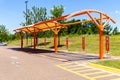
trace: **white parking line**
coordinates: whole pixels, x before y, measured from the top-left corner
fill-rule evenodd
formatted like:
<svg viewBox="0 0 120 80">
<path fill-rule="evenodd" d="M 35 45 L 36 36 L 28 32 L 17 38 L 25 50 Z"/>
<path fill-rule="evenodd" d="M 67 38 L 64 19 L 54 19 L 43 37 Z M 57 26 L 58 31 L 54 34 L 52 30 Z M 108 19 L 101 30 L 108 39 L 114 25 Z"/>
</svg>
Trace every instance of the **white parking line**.
<svg viewBox="0 0 120 80">
<path fill-rule="evenodd" d="M 18 57 L 16 56 L 11 56 L 10 58 L 14 59 L 18 59 Z"/>
</svg>

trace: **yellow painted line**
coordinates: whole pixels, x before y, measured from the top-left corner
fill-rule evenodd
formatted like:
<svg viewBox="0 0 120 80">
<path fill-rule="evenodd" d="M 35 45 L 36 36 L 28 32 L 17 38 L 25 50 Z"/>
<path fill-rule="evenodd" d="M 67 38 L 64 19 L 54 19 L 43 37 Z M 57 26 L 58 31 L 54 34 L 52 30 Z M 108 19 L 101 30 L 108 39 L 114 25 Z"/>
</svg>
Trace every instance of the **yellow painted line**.
<svg viewBox="0 0 120 80">
<path fill-rule="evenodd" d="M 105 73 L 103 72 L 93 72 L 91 73 L 85 73 L 85 75 L 90 75 L 94 74 Z"/>
<path fill-rule="evenodd" d="M 113 80 L 120 80 L 120 78 L 115 78 L 117 79 L 110 79 Z"/>
<path fill-rule="evenodd" d="M 74 68 L 72 68 L 70 69 L 74 71 L 79 70 L 85 70 L 87 68 L 85 67 L 78 67 Z"/>
<path fill-rule="evenodd" d="M 104 75 L 93 77 L 92 76 L 93 79 L 106 77 L 109 76 L 113 75 L 111 74 L 106 74 L 108 75 Z"/>
<path fill-rule="evenodd" d="M 70 65 L 68 65 L 64 67 L 71 69 L 78 67 L 86 68 L 84 66 L 72 65 L 68 66 Z M 65 65 L 60 65 L 63 66 Z"/>
<path fill-rule="evenodd" d="M 66 62 L 63 64 L 74 64 L 76 62 Z"/>
<path fill-rule="evenodd" d="M 92 79 L 89 77 L 85 75 L 79 73 L 75 71 L 73 71 L 64 67 L 63 67 L 59 65 L 55 65 L 58 67 L 62 69 L 70 72 L 80 76 L 90 80 L 95 80 L 93 79 Z"/>
<path fill-rule="evenodd" d="M 91 66 L 101 69 L 113 72 L 119 73 L 120 75 L 120 69 L 113 68 L 100 65 L 98 64 L 90 63 L 87 65 Z"/>
<path fill-rule="evenodd" d="M 73 63 L 66 63 L 61 65 L 68 66 L 77 65 Z"/>
<path fill-rule="evenodd" d="M 74 62 L 75 64 L 85 66 L 85 64 L 78 62 Z"/>
<path fill-rule="evenodd" d="M 95 70 L 91 68 L 92 69 L 81 70 L 76 72 L 85 72 Z"/>
</svg>

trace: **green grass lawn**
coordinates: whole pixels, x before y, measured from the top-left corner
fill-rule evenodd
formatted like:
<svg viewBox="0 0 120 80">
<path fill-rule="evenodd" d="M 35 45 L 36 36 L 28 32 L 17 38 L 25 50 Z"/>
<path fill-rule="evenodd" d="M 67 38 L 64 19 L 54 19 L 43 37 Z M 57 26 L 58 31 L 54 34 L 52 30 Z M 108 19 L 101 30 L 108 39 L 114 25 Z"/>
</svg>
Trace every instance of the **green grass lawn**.
<svg viewBox="0 0 120 80">
<path fill-rule="evenodd" d="M 91 53 L 98 54 L 99 52 L 99 35 L 85 35 L 86 40 L 85 44 L 86 42 L 86 51 L 87 53 Z M 75 35 L 70 35 L 68 36 L 69 42 L 69 46 L 68 50 L 71 51 L 76 51 L 80 52 L 82 51 L 81 38 L 83 36 Z M 119 56 L 120 54 L 120 35 L 113 35 L 115 36 L 110 36 L 110 53 L 115 56 Z M 36 47 L 39 48 L 53 49 L 54 42 L 54 38 L 46 38 L 47 42 L 47 45 L 45 46 L 43 45 L 44 39 L 45 38 L 39 38 L 38 44 L 40 44 Z M 59 50 L 66 50 L 66 46 L 65 45 L 66 37 L 61 37 L 60 39 L 61 47 L 60 45 Z M 8 44 L 10 46 L 20 46 L 20 40 L 17 40 L 13 41 L 9 41 Z M 33 38 L 31 43 L 31 39 L 29 37 L 29 45 L 27 46 L 31 46 L 32 45 L 33 47 Z M 24 38 L 24 48 L 26 45 L 26 41 Z"/>
<path fill-rule="evenodd" d="M 102 61 L 96 62 L 94 63 L 98 64 L 110 67 L 116 68 L 120 69 L 120 60 L 105 60 L 107 61 Z"/>
</svg>

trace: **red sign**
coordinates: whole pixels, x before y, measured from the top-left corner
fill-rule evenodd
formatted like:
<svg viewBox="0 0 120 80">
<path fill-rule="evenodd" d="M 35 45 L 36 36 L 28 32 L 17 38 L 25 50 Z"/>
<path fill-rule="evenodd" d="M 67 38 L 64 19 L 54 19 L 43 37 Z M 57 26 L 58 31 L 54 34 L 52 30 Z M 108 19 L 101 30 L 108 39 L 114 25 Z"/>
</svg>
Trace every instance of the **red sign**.
<svg viewBox="0 0 120 80">
<path fill-rule="evenodd" d="M 109 51 L 110 47 L 109 48 L 110 44 L 110 40 L 109 36 L 106 36 L 106 51 Z"/>
</svg>

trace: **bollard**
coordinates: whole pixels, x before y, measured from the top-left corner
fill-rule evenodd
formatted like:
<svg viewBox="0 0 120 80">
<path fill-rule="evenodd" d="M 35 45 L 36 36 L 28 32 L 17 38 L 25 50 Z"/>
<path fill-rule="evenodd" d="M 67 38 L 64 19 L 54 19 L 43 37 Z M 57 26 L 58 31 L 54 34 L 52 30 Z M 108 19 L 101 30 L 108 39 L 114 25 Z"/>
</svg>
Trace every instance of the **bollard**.
<svg viewBox="0 0 120 80">
<path fill-rule="evenodd" d="M 66 49 L 68 49 L 68 38 L 66 38 Z"/>
<path fill-rule="evenodd" d="M 46 37 L 44 40 L 44 46 L 46 46 Z"/>
<path fill-rule="evenodd" d="M 82 50 L 85 51 L 85 37 L 83 35 L 82 40 Z"/>
</svg>

